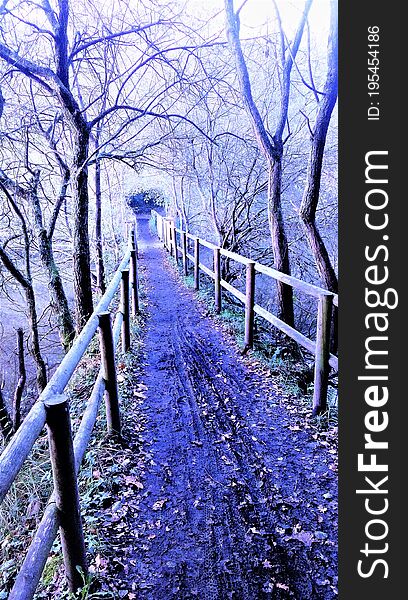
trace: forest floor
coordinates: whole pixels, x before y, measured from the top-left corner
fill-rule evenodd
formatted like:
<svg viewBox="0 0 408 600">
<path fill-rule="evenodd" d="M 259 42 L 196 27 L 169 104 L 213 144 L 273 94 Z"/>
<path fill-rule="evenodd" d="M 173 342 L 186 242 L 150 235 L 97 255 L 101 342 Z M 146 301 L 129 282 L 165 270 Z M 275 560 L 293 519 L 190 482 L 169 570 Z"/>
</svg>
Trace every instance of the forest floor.
<svg viewBox="0 0 408 600">
<path fill-rule="evenodd" d="M 289 397 L 283 398 L 271 374 L 250 356 L 242 356 L 237 345 L 209 315 L 166 258 L 159 242 L 149 234 L 147 219 L 139 223 L 140 269 L 144 282 L 147 310 L 142 346 L 128 392 L 134 396 L 134 408 L 126 410 L 132 426 L 124 427 L 127 446 L 112 459 L 121 484 L 115 487 L 115 502 L 109 502 L 98 514 L 99 529 L 111 551 L 111 560 L 99 558 L 98 569 L 115 597 L 146 600 L 199 599 L 212 600 L 226 598 L 241 600 L 296 598 L 300 600 L 337 598 L 337 489 L 335 431 L 320 430 L 308 421 L 304 411 L 294 410 Z"/>
</svg>

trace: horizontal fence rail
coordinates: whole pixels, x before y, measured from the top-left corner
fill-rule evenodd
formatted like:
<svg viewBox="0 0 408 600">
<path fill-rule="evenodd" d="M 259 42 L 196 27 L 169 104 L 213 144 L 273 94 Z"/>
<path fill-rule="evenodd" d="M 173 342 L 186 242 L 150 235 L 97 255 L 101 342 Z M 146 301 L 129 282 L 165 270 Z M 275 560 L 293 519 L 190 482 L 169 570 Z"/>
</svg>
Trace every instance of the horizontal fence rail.
<svg viewBox="0 0 408 600">
<path fill-rule="evenodd" d="M 98 303 L 93 313 L 18 430 L 0 456 L 0 503 L 3 501 L 45 425 L 47 426 L 54 485 L 54 489 L 9 595 L 9 600 L 31 600 L 35 593 L 56 535 L 60 529 L 66 576 L 70 591 L 74 591 L 84 583 L 77 566 L 86 574 L 87 569 L 79 506 L 77 475 L 92 434 L 102 400 L 105 395 L 108 433 L 120 434 L 120 417 L 116 376 L 115 350 L 121 337 L 122 351 L 128 351 L 130 344 L 130 304 L 134 316 L 138 311 L 137 250 L 134 223 L 130 231 L 129 245 L 105 293 Z M 74 439 L 72 437 L 68 403 L 64 391 L 95 334 L 99 330 L 100 341 L 101 366 Z M 121 295 L 119 308 L 112 328 L 109 307 L 119 289 Z"/>
<path fill-rule="evenodd" d="M 197 291 L 200 285 L 200 273 L 202 272 L 214 281 L 214 302 L 216 312 L 220 313 L 222 304 L 222 288 L 242 302 L 245 308 L 245 346 L 252 349 L 254 330 L 254 315 L 258 315 L 291 338 L 313 355 L 315 359 L 313 405 L 313 414 L 323 413 L 327 407 L 327 396 L 329 369 L 338 370 L 338 357 L 330 353 L 330 328 L 333 306 L 338 307 L 338 295 L 327 290 L 286 274 L 236 253 L 222 248 L 176 227 L 173 218 L 165 217 L 153 210 L 151 214 L 156 226 L 157 235 L 167 251 L 178 261 L 181 253 L 184 276 L 189 274 L 189 262 L 193 264 L 194 286 Z M 286 284 L 299 291 L 318 300 L 316 320 L 316 340 L 310 339 L 255 302 L 255 282 L 257 273 L 262 274 Z M 244 293 L 221 277 L 220 259 L 221 255 L 245 266 L 246 272 L 246 288 Z M 213 251 L 213 271 L 200 261 L 200 246 Z M 180 243 L 176 240 L 179 234 Z"/>
</svg>

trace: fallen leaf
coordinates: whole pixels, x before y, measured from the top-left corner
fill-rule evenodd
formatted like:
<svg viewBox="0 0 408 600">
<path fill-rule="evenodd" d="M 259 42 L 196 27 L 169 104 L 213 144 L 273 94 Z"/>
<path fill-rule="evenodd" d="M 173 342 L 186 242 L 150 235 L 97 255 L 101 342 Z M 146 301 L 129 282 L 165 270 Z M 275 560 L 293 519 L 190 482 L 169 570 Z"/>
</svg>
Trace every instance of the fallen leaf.
<svg viewBox="0 0 408 600">
<path fill-rule="evenodd" d="M 166 497 L 165 499 L 159 500 L 154 503 L 152 507 L 152 510 L 156 511 L 162 509 L 165 504 L 166 504 L 168 500 Z"/>
</svg>

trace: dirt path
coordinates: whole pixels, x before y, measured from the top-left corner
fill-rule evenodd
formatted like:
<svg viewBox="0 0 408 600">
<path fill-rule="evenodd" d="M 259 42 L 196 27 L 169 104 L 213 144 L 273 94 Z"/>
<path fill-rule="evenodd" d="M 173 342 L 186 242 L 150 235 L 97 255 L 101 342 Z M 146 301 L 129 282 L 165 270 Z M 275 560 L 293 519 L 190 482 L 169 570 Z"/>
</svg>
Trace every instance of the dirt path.
<svg viewBox="0 0 408 600">
<path fill-rule="evenodd" d="M 117 576 L 135 591 L 130 597 L 150 600 L 231 598 L 245 600 L 264 598 L 328 599 L 336 597 L 336 477 L 331 468 L 332 456 L 312 436 L 311 432 L 293 425 L 290 415 L 282 407 L 270 382 L 245 366 L 245 361 L 197 304 L 192 291 L 185 288 L 165 258 L 159 243 L 151 237 L 146 221 L 140 221 L 140 265 L 146 270 L 149 318 L 146 327 L 145 354 L 142 382 L 147 388 L 142 408 L 147 422 L 145 443 L 151 458 L 143 479 L 143 491 L 125 536 L 132 548 L 124 570 Z"/>
</svg>

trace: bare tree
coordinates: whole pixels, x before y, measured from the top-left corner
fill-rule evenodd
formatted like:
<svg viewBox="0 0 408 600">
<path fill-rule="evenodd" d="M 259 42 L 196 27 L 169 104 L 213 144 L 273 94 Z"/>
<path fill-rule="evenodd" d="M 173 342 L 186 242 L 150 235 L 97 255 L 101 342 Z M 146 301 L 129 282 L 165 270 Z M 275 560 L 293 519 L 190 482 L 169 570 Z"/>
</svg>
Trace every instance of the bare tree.
<svg viewBox="0 0 408 600">
<path fill-rule="evenodd" d="M 227 32 L 230 46 L 234 55 L 240 87 L 245 107 L 251 120 L 259 147 L 267 162 L 268 170 L 268 211 L 275 268 L 290 275 L 289 251 L 281 205 L 282 183 L 282 168 L 284 144 L 284 133 L 287 122 L 288 116 L 291 82 L 291 73 L 294 62 L 302 37 L 307 17 L 313 0 L 307 0 L 292 45 L 287 47 L 276 3 L 274 2 L 280 30 L 280 53 L 282 73 L 280 107 L 276 128 L 272 135 L 268 132 L 263 119 L 253 97 L 251 84 L 248 69 L 242 49 L 240 38 L 240 22 L 239 15 L 241 8 L 235 12 L 233 0 L 225 0 L 225 6 L 227 21 Z M 293 324 L 294 319 L 292 287 L 278 282 L 277 286 L 278 296 L 279 316 L 289 324 Z"/>
<path fill-rule="evenodd" d="M 57 100 L 64 113 L 66 120 L 72 128 L 74 145 L 72 182 L 74 191 L 75 219 L 73 229 L 75 299 L 76 297 L 78 327 L 82 327 L 91 314 L 93 309 L 90 270 L 89 242 L 88 231 L 88 189 L 87 170 L 82 168 L 87 158 L 89 139 L 89 128 L 71 91 L 69 79 L 68 36 L 68 25 L 69 7 L 68 0 L 58 0 L 58 15 L 54 12 L 48 0 L 43 0 L 42 7 L 49 20 L 52 30 L 47 32 L 52 39 L 54 47 L 56 68 L 54 72 L 49 66 L 44 66 L 22 56 L 4 44 L 0 42 L 0 57 L 15 68 L 38 84 Z"/>
<path fill-rule="evenodd" d="M 55 11 L 48 0 L 42 0 L 41 8 L 47 19 L 50 29 L 40 28 L 32 23 L 28 24 L 52 43 L 54 69 L 49 66 L 50 60 L 43 60 L 44 64 L 28 58 L 0 41 L 0 58 L 29 78 L 44 90 L 50 98 L 56 100 L 71 131 L 72 148 L 71 183 L 73 194 L 74 209 L 73 236 L 73 262 L 75 297 L 78 329 L 81 329 L 93 311 L 90 264 L 90 251 L 88 227 L 89 205 L 88 182 L 88 163 L 89 145 L 91 129 L 104 118 L 100 115 L 89 123 L 75 96 L 70 76 L 70 69 L 83 53 L 88 52 L 97 45 L 152 27 L 151 22 L 146 26 L 137 26 L 129 29 L 100 36 L 84 36 L 84 41 L 80 36 L 70 43 L 68 26 L 70 13 L 70 0 L 57 0 L 57 10 Z M 116 102 L 112 110 L 124 108 Z"/>
<path fill-rule="evenodd" d="M 41 351 L 40 346 L 36 300 L 31 270 L 30 241 L 28 230 L 24 215 L 11 195 L 0 181 L 0 188 L 6 196 L 11 208 L 14 212 L 20 222 L 21 226 L 23 241 L 24 270 L 20 269 L 18 265 L 6 249 L 6 243 L 0 243 L 0 259 L 7 270 L 22 288 L 25 294 L 31 335 L 31 353 L 36 364 L 37 374 L 37 385 L 39 392 L 45 388 L 47 380 L 46 367 Z M 34 176 L 31 185 L 34 194 L 39 180 Z"/>
<path fill-rule="evenodd" d="M 61 207 L 65 199 L 66 191 L 69 180 L 69 170 L 55 149 L 56 155 L 63 171 L 60 193 L 54 206 L 48 227 L 44 224 L 44 217 L 39 194 L 40 171 L 29 168 L 32 174 L 32 179 L 37 181 L 36 185 L 24 186 L 13 180 L 0 168 L 0 183 L 8 193 L 9 202 L 11 195 L 24 200 L 33 209 L 34 221 L 33 226 L 38 243 L 40 259 L 48 275 L 48 285 L 51 305 L 57 319 L 57 324 L 63 349 L 68 352 L 74 338 L 75 332 L 74 324 L 58 266 L 54 258 L 53 243 L 53 236 Z M 27 161 L 29 154 L 28 143 L 25 150 Z"/>
<path fill-rule="evenodd" d="M 306 181 L 299 213 L 302 220 L 312 254 L 314 258 L 318 272 L 326 288 L 336 293 L 338 289 L 338 281 L 327 250 L 316 223 L 316 215 L 320 194 L 323 159 L 328 129 L 335 104 L 337 99 L 338 71 L 337 51 L 338 47 L 337 0 L 331 0 L 331 19 L 328 43 L 328 64 L 326 80 L 323 90 L 323 96 L 319 103 L 315 124 L 311 132 L 311 146 Z"/>
</svg>

